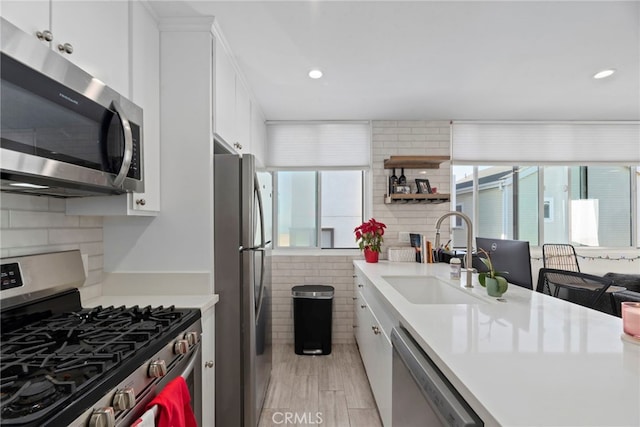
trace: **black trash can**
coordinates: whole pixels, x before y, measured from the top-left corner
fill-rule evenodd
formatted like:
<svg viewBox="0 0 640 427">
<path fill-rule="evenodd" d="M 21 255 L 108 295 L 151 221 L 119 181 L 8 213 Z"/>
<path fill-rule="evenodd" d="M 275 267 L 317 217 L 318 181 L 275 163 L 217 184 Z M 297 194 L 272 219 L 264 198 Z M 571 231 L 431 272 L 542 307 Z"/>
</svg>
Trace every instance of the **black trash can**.
<svg viewBox="0 0 640 427">
<path fill-rule="evenodd" d="M 301 285 L 292 287 L 292 293 L 294 309 L 294 323 L 295 353 L 299 355 L 327 355 L 331 353 L 332 329 L 332 304 L 334 293 L 334 287 L 325 285 Z"/>
</svg>

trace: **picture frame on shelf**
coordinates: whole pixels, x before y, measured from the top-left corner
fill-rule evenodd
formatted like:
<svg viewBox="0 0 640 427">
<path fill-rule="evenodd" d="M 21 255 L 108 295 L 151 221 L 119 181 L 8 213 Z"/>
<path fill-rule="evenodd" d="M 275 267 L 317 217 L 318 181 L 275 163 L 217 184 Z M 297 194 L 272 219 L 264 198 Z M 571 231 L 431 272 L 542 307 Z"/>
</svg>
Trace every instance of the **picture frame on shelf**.
<svg viewBox="0 0 640 427">
<path fill-rule="evenodd" d="M 428 179 L 415 179 L 418 194 L 431 194 L 432 192 L 430 184 Z"/>
</svg>

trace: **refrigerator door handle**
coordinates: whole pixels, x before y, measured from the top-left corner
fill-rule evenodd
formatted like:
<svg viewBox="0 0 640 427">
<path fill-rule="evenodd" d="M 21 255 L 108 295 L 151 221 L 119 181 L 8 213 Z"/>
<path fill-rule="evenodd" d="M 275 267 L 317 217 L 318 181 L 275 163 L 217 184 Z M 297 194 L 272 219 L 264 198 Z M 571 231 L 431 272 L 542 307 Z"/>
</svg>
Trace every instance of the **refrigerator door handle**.
<svg viewBox="0 0 640 427">
<path fill-rule="evenodd" d="M 263 251 L 267 248 L 265 246 L 271 243 L 271 241 L 267 241 L 261 246 L 257 246 L 246 248 L 245 248 L 242 246 L 239 247 L 239 251 L 241 252 L 248 251 Z"/>
<path fill-rule="evenodd" d="M 261 261 L 260 266 L 261 270 L 260 275 L 260 285 L 259 289 L 255 315 L 255 320 L 257 325 L 262 310 L 264 295 L 264 284 L 265 262 L 265 247 L 270 242 L 265 242 L 264 215 L 264 211 L 259 180 L 257 174 L 254 172 L 254 192 L 257 199 L 259 220 L 260 222 L 260 245 L 256 250 L 261 251 Z"/>
</svg>

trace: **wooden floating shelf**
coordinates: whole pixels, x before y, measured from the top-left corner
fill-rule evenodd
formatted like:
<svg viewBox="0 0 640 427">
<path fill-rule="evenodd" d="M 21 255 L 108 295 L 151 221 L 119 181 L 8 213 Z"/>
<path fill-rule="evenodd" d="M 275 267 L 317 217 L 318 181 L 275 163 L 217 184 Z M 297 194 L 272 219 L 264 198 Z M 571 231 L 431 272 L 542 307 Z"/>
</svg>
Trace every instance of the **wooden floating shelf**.
<svg viewBox="0 0 640 427">
<path fill-rule="evenodd" d="M 450 156 L 391 156 L 390 158 L 384 160 L 384 169 L 398 168 L 419 169 L 438 169 L 441 163 L 450 160 Z"/>
<path fill-rule="evenodd" d="M 421 193 L 416 193 L 412 194 L 397 194 L 385 195 L 384 204 L 399 203 L 425 203 L 436 204 L 448 202 L 450 199 L 450 194 L 446 193 L 427 194 Z"/>
</svg>

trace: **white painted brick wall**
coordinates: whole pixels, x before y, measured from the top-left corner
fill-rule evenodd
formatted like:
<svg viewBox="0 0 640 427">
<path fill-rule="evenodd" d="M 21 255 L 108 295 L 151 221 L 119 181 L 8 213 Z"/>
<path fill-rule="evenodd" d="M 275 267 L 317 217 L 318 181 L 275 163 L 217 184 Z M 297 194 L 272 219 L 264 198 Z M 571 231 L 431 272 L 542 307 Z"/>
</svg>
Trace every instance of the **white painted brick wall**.
<svg viewBox="0 0 640 427">
<path fill-rule="evenodd" d="M 5 193 L 0 193 L 0 256 L 5 257 L 77 249 L 88 256 L 88 267 L 89 271 L 86 285 L 96 285 L 101 283 L 103 279 L 103 217 L 74 216 L 65 214 L 65 201 L 61 199 Z"/>
<path fill-rule="evenodd" d="M 409 245 L 398 243 L 398 232 L 403 231 L 414 231 L 427 234 L 433 242 L 435 238 L 435 223 L 438 217 L 450 209 L 450 204 L 383 204 L 391 171 L 383 169 L 383 160 L 392 155 L 439 155 L 448 156 L 450 152 L 450 129 L 448 121 L 373 121 L 372 126 L 373 150 L 373 217 L 388 226 L 383 247 L 382 258 L 387 258 L 388 247 Z M 307 284 L 327 284 L 335 287 L 333 319 L 333 343 L 354 343 L 353 328 L 353 259 L 362 259 L 362 256 L 293 256 L 275 255 L 273 259 L 273 342 L 278 344 L 293 343 L 293 311 L 291 288 L 296 285 Z M 421 175 L 415 170 L 405 170 L 406 179 L 415 185 L 415 178 L 426 178 L 441 192 L 450 193 L 450 163 L 440 164 L 440 169 L 430 169 L 426 175 Z M 442 239 L 448 240 L 448 224 L 444 223 L 442 229 Z"/>
<path fill-rule="evenodd" d="M 289 344 L 294 342 L 293 321 L 293 300 L 291 294 L 291 287 L 299 285 L 329 285 L 334 287 L 332 341 L 337 344 L 350 343 L 354 342 L 353 335 L 353 299 L 353 259 L 361 257 L 324 255 L 310 256 L 296 256 L 274 255 L 272 259 L 273 327 L 273 342 L 277 344 Z"/>
</svg>

